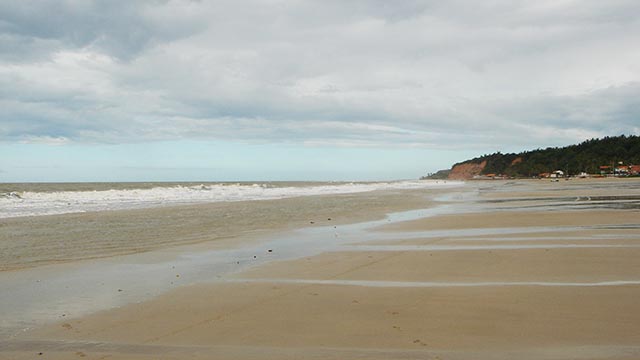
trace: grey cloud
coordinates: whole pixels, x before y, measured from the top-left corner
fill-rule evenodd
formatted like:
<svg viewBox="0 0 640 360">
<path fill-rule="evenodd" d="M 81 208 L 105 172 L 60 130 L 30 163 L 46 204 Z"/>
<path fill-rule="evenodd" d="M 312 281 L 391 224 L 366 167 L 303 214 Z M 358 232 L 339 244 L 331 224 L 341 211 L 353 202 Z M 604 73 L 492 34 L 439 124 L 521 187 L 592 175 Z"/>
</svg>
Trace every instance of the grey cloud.
<svg viewBox="0 0 640 360">
<path fill-rule="evenodd" d="M 504 118 L 510 118 L 518 121 L 562 128 L 573 127 L 585 127 L 603 131 L 613 126 L 623 128 L 640 123 L 640 82 L 635 82 L 619 86 L 613 86 L 579 95 L 565 96 L 537 96 L 510 102 L 506 104 L 494 104 L 495 108 L 493 112 Z"/>
<path fill-rule="evenodd" d="M 167 5 L 167 2 L 153 1 L 127 1 L 123 0 L 75 2 L 71 1 L 12 1 L 4 2 L 0 14 L 0 30 L 4 34 L 0 39 L 0 49 L 5 57 L 18 54 L 33 55 L 47 50 L 52 51 L 71 47 L 76 48 L 91 46 L 106 52 L 118 58 L 129 59 L 156 41 L 168 41 L 192 34 L 202 27 L 202 23 L 198 22 L 195 15 L 184 12 L 185 17 L 172 17 L 172 14 L 154 10 L 155 6 Z"/>
<path fill-rule="evenodd" d="M 640 22 L 630 15 L 640 11 L 640 5 L 633 1 L 559 3 L 552 1 L 499 1 L 490 3 L 425 1 L 394 2 L 390 1 L 314 2 L 180 2 L 176 1 L 10 2 L 3 4 L 0 19 L 0 95 L 4 112 L 0 116 L 0 140 L 13 141 L 30 138 L 113 143 L 183 138 L 224 139 L 258 142 L 290 142 L 352 146 L 421 146 L 443 148 L 510 148 L 526 145 L 558 145 L 583 140 L 584 136 L 639 132 L 640 59 L 632 47 L 639 41 Z"/>
</svg>

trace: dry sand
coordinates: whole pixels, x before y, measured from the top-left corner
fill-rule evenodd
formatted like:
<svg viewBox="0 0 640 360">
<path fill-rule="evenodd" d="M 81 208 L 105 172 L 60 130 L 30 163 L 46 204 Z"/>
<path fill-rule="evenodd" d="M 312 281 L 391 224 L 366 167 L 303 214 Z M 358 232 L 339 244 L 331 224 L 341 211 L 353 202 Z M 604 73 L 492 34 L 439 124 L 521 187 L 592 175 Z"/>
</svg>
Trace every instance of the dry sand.
<svg viewBox="0 0 640 360">
<path fill-rule="evenodd" d="M 42 351 L 42 358 L 151 359 L 216 358 L 241 359 L 640 359 L 640 248 L 640 236 L 634 236 L 634 228 L 619 228 L 617 224 L 640 226 L 640 214 L 634 209 L 580 211 L 558 208 L 551 212 L 522 212 L 493 209 L 489 202 L 486 212 L 442 216 L 388 225 L 382 231 L 404 241 L 362 242 L 347 248 L 306 258 L 263 265 L 218 283 L 187 286 L 142 303 L 130 305 L 52 324 L 0 343 L 0 358 L 31 359 Z M 409 240 L 410 235 L 435 229 L 481 229 L 546 227 L 554 228 L 504 235 L 418 237 Z M 543 248 L 428 249 L 434 245 L 460 246 L 467 245 L 492 246 L 506 238 L 517 238 L 508 244 L 544 244 Z M 628 195 L 638 193 L 634 186 L 620 190 L 620 182 L 605 182 L 579 190 L 581 194 L 615 193 L 611 185 Z M 506 198 L 509 191 L 496 182 L 478 183 L 482 200 L 497 194 Z M 518 198 L 535 196 L 548 185 L 515 184 Z M 573 236 L 595 245 L 615 245 L 621 247 L 563 248 Z M 590 225 L 616 225 L 606 229 L 591 229 Z M 553 190 L 561 195 L 563 188 L 569 186 L 561 183 Z M 614 283 L 623 279 L 631 284 Z M 378 252 L 372 248 L 385 244 Z"/>
</svg>

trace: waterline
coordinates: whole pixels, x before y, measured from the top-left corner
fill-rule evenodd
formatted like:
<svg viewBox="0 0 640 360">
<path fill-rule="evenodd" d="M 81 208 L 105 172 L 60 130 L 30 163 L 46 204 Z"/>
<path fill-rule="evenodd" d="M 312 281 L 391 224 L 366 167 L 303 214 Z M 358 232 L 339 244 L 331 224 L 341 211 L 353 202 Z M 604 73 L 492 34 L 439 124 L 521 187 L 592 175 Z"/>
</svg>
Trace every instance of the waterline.
<svg viewBox="0 0 640 360">
<path fill-rule="evenodd" d="M 276 278 L 246 279 L 243 278 L 239 279 L 228 279 L 221 282 L 228 283 L 262 283 L 285 284 L 320 285 L 331 285 L 350 286 L 373 287 L 415 288 L 435 288 L 458 287 L 493 287 L 526 286 L 561 287 L 588 287 L 611 286 L 640 285 L 640 280 L 624 280 L 593 282 L 552 282 L 536 281 L 514 282 L 416 282 L 394 281 L 349 280 L 327 279 L 288 279 Z"/>
</svg>

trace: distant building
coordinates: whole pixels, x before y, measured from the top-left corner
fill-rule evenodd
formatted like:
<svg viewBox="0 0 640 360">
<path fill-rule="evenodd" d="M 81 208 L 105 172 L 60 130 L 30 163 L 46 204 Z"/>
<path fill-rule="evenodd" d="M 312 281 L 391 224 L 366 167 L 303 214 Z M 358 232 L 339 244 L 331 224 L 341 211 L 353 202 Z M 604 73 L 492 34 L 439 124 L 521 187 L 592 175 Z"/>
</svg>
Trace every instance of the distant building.
<svg viewBox="0 0 640 360">
<path fill-rule="evenodd" d="M 614 174 L 618 176 L 629 176 L 630 174 L 629 168 L 628 166 L 620 165 L 614 169 Z"/>
<path fill-rule="evenodd" d="M 564 177 L 564 172 L 561 170 L 557 170 L 555 171 L 548 176 L 551 178 L 559 178 Z"/>
<path fill-rule="evenodd" d="M 507 179 L 508 177 L 504 175 L 500 174 L 489 173 L 491 174 L 481 175 L 474 175 L 473 178 L 475 180 L 498 180 Z"/>
</svg>

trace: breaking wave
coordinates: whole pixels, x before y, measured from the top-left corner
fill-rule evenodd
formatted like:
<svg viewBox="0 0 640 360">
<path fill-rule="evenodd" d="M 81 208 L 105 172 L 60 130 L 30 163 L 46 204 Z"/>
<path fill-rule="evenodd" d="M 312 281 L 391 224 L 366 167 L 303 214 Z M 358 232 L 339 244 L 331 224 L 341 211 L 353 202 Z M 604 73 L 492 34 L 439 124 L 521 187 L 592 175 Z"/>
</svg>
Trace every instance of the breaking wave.
<svg viewBox="0 0 640 360">
<path fill-rule="evenodd" d="M 128 189 L 84 191 L 28 192 L 14 192 L 0 193 L 0 218 L 47 215 L 84 212 L 155 207 L 173 205 L 256 200 L 266 200 L 305 196 L 356 193 L 378 190 L 411 189 L 460 186 L 461 182 L 420 180 L 416 181 L 383 182 L 371 183 L 349 183 L 295 186 L 274 186 L 270 184 L 204 184 L 188 186 L 164 186 L 145 189 Z"/>
</svg>

